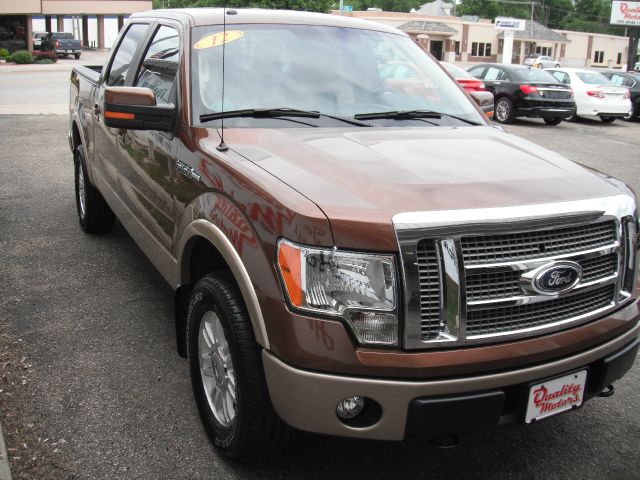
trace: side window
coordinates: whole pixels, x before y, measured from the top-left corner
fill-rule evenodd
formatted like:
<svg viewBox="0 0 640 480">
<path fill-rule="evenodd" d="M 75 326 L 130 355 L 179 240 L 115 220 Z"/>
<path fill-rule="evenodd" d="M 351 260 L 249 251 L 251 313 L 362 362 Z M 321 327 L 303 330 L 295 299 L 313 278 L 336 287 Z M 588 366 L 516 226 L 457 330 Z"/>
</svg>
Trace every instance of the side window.
<svg viewBox="0 0 640 480">
<path fill-rule="evenodd" d="M 489 67 L 484 77 L 485 80 L 490 80 L 488 81 L 497 80 L 501 80 L 504 76 L 503 72 L 499 69 L 494 67 Z"/>
<path fill-rule="evenodd" d="M 477 78 L 482 78 L 482 74 L 484 70 L 485 67 L 475 67 L 471 69 L 470 68 L 469 73 L 472 75 Z"/>
<path fill-rule="evenodd" d="M 563 72 L 562 72 L 555 71 L 551 72 L 553 77 L 559 82 L 564 84 L 568 84 L 570 83 L 569 78 L 567 74 Z"/>
<path fill-rule="evenodd" d="M 175 81 L 179 65 L 179 51 L 180 47 L 179 34 L 175 29 L 165 26 L 160 26 L 153 37 L 142 62 L 135 84 L 135 86 L 150 88 L 155 94 L 158 103 L 171 103 L 173 93 L 175 86 Z"/>
<path fill-rule="evenodd" d="M 622 76 L 618 75 L 612 75 L 610 78 L 613 84 L 619 86 L 623 85 L 625 80 Z"/>
<path fill-rule="evenodd" d="M 630 87 L 634 87 L 636 83 L 633 79 L 629 78 L 628 77 L 625 81 L 625 86 Z"/>
<path fill-rule="evenodd" d="M 127 74 L 133 58 L 139 46 L 142 42 L 147 31 L 148 25 L 144 24 L 132 24 L 127 31 L 116 51 L 113 59 L 107 81 L 107 85 L 112 86 L 124 86 L 127 77 Z"/>
</svg>

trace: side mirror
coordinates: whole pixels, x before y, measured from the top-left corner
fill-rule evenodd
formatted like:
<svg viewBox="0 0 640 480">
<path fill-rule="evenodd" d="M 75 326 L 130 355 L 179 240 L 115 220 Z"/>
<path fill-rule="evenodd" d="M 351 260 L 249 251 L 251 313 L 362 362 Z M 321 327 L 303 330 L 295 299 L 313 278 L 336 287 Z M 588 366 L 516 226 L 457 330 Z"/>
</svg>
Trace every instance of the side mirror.
<svg viewBox="0 0 640 480">
<path fill-rule="evenodd" d="M 106 87 L 104 95 L 104 122 L 107 127 L 136 130 L 145 130 L 172 131 L 176 114 L 176 107 L 172 104 L 157 105 L 155 93 L 150 89 L 145 87 Z"/>
</svg>

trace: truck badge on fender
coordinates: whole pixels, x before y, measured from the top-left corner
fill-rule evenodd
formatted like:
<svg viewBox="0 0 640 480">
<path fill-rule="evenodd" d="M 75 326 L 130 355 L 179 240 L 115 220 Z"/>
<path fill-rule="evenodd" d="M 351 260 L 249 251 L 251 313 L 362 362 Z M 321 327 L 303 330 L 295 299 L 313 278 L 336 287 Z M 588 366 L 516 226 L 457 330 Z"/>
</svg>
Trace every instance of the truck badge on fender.
<svg viewBox="0 0 640 480">
<path fill-rule="evenodd" d="M 201 177 L 196 173 L 195 169 L 194 169 L 185 163 L 179 160 L 176 160 L 176 166 L 177 170 L 183 174 L 183 175 L 196 181 L 200 181 Z"/>
</svg>

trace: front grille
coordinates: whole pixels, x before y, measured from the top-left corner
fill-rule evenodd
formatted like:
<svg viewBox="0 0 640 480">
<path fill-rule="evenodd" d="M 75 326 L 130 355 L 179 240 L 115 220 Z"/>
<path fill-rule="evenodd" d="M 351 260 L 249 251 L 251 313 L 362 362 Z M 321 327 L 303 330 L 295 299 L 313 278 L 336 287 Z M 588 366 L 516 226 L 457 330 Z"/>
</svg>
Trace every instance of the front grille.
<svg viewBox="0 0 640 480">
<path fill-rule="evenodd" d="M 566 296 L 542 302 L 515 306 L 491 308 L 485 308 L 477 310 L 468 310 L 467 315 L 467 336 L 490 334 L 520 330 L 557 322 L 581 316 L 609 306 L 614 300 L 615 285 L 607 285 L 598 289 Z"/>
<path fill-rule="evenodd" d="M 418 243 L 417 252 L 417 258 L 420 286 L 420 327 L 423 340 L 429 340 L 435 338 L 439 334 L 441 327 L 441 300 L 440 296 L 441 288 L 441 281 L 435 242 L 431 240 L 423 240 Z"/>
<path fill-rule="evenodd" d="M 613 244 L 616 240 L 616 224 L 612 221 L 602 223 L 568 227 L 521 233 L 466 237 L 461 239 L 462 252 L 465 265 L 470 265 L 507 262 L 560 255 L 583 251 Z"/>
<path fill-rule="evenodd" d="M 430 212 L 411 212 L 395 215 L 393 220 L 399 245 L 404 288 L 403 347 L 409 349 L 455 348 L 508 341 L 557 332 L 595 321 L 632 300 L 632 282 L 636 277 L 635 266 L 637 209 L 634 199 L 627 194 L 568 202 L 489 209 L 471 209 Z M 570 290 L 554 294 L 539 292 L 535 282 L 537 273 L 545 275 L 555 261 L 574 262 L 580 265 L 583 275 Z M 559 223 L 565 218 L 572 218 L 571 223 Z M 548 223 L 544 223 L 544 215 L 549 215 Z"/>
<path fill-rule="evenodd" d="M 467 274 L 466 281 L 467 301 L 478 301 L 521 296 L 525 294 L 520 285 L 521 271 L 506 270 L 500 271 Z M 618 257 L 616 253 L 576 261 L 583 269 L 582 283 L 594 281 L 615 275 L 618 267 Z"/>
</svg>

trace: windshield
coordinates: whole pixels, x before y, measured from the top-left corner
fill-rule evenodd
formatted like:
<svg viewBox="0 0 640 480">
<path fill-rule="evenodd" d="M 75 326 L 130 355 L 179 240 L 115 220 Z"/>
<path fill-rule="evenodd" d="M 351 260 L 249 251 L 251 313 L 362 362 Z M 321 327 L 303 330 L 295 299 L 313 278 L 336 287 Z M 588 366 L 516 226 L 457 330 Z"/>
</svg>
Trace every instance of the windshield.
<svg viewBox="0 0 640 480">
<path fill-rule="evenodd" d="M 609 79 L 603 75 L 599 73 L 595 72 L 576 72 L 576 74 L 580 80 L 581 80 L 585 83 L 595 85 L 609 84 L 611 83 Z"/>
<path fill-rule="evenodd" d="M 544 82 L 551 83 L 557 83 L 557 80 L 548 72 L 543 70 L 537 69 L 520 69 L 516 71 L 519 78 L 524 81 Z"/>
<path fill-rule="evenodd" d="M 414 110 L 428 110 L 459 117 L 473 123 L 485 124 L 480 114 L 457 86 L 435 62 L 409 38 L 401 35 L 359 29 L 301 25 L 259 24 L 245 25 L 237 24 L 227 28 L 225 44 L 221 26 L 195 27 L 193 32 L 192 77 L 194 120 L 211 113 L 253 109 L 296 109 L 349 118 L 367 113 Z M 264 119 L 225 119 L 228 123 L 260 125 Z M 222 101 L 222 45 L 225 49 L 225 82 L 224 105 Z M 370 121 L 373 125 L 402 125 L 403 121 Z M 405 120 L 416 125 L 416 120 Z"/>
</svg>

